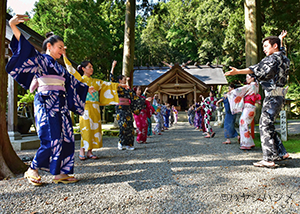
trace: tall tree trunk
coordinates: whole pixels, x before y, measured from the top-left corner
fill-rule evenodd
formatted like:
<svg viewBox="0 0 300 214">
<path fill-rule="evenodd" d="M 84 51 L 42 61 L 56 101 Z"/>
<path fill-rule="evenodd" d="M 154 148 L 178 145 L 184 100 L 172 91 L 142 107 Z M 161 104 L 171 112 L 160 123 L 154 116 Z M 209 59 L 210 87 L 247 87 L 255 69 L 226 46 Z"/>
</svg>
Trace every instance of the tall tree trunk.
<svg viewBox="0 0 300 214">
<path fill-rule="evenodd" d="M 262 56 L 261 32 L 261 16 L 260 11 L 261 13 L 260 4 L 260 0 L 245 0 L 245 6 L 244 4 L 245 12 L 245 38 L 246 42 L 245 46 L 246 52 L 246 66 L 254 65 L 260 61 Z"/>
<path fill-rule="evenodd" d="M 0 82 L 0 139 L 0 178 L 14 177 L 16 174 L 24 172 L 28 167 L 22 162 L 13 149 L 9 139 L 7 131 L 6 118 L 6 110 L 7 88 L 7 82 L 8 76 L 5 70 L 5 38 L 6 16 L 6 0 L 0 1 L 1 6 L 1 10 L 0 15 L 1 13 L 0 24 Z"/>
<path fill-rule="evenodd" d="M 133 80 L 133 75 L 132 75 L 134 59 L 135 31 L 135 14 L 136 4 L 135 0 L 127 0 L 126 3 L 125 27 L 124 34 L 124 40 L 123 59 L 123 63 L 122 74 L 128 77 L 130 77 L 130 81 L 129 83 L 132 88 Z"/>
<path fill-rule="evenodd" d="M 261 39 L 262 41 L 261 24 L 261 5 L 260 0 L 245 0 L 244 8 L 245 10 L 245 37 L 246 45 L 245 43 L 246 57 L 246 67 L 250 67 L 248 66 L 256 64 L 262 59 L 262 46 Z M 261 112 L 261 106 L 260 106 L 256 108 L 256 115 L 254 119 L 255 123 L 258 123 L 260 118 Z M 260 93 L 263 97 L 263 93 L 261 87 L 260 86 Z"/>
</svg>

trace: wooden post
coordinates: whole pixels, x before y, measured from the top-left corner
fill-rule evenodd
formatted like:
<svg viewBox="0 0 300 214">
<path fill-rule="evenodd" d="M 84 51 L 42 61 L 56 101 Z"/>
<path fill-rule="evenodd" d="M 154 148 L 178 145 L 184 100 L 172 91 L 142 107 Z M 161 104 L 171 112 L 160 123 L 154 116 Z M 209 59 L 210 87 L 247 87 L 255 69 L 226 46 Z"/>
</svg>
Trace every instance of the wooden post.
<svg viewBox="0 0 300 214">
<path fill-rule="evenodd" d="M 281 133 L 281 137 L 282 141 L 287 141 L 288 137 L 287 121 L 287 117 L 286 112 L 287 111 L 284 110 L 280 111 L 280 123 Z"/>
<path fill-rule="evenodd" d="M 17 84 L 15 80 L 9 75 L 8 76 L 8 86 L 7 90 L 8 94 L 8 113 L 7 117 L 8 119 L 8 134 L 11 140 L 18 140 L 22 139 L 22 137 L 20 133 L 18 132 L 17 127 L 18 123 L 17 108 Z"/>
<path fill-rule="evenodd" d="M 136 4 L 135 0 L 127 0 L 126 3 L 125 27 L 124 34 L 124 38 L 123 59 L 123 63 L 122 74 L 128 77 L 130 77 L 132 70 L 133 72 L 134 54 L 134 44 L 135 34 L 134 36 L 135 28 L 135 10 Z M 132 77 L 129 81 L 129 85 L 132 87 L 133 82 Z"/>
<path fill-rule="evenodd" d="M 194 85 L 194 102 L 192 103 L 196 103 L 197 101 L 197 96 L 196 89 L 196 85 Z"/>
<path fill-rule="evenodd" d="M 246 67 L 249 67 L 250 65 L 257 64 L 258 62 L 261 58 L 262 54 L 261 37 L 261 28 L 260 7 L 260 0 L 245 0 L 244 6 L 245 14 L 245 37 L 246 45 L 245 43 L 246 59 Z M 251 124 L 251 131 L 253 139 L 254 139 L 254 123 L 255 125 L 254 119 Z"/>
</svg>

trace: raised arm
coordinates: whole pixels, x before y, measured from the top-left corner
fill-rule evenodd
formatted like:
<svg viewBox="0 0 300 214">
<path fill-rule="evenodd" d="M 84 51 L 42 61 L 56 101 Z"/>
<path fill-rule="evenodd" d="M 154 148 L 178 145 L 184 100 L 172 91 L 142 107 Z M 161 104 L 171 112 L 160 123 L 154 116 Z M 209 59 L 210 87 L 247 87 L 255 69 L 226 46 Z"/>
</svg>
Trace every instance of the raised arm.
<svg viewBox="0 0 300 214">
<path fill-rule="evenodd" d="M 27 15 L 23 15 L 17 14 L 19 15 L 16 15 L 12 18 L 10 19 L 9 24 L 14 34 L 14 35 L 18 41 L 19 41 L 21 34 L 20 30 L 17 27 L 17 25 L 24 22 L 29 20 L 29 17 Z"/>
<path fill-rule="evenodd" d="M 113 74 L 114 73 L 114 69 L 117 63 L 117 61 L 115 59 L 112 64 L 112 67 L 110 73 Z"/>
<path fill-rule="evenodd" d="M 283 47 L 283 40 L 286 36 L 287 35 L 287 31 L 285 30 L 284 29 L 278 37 L 280 39 L 281 43 L 281 47 Z"/>
<path fill-rule="evenodd" d="M 252 71 L 248 68 L 243 69 L 239 69 L 239 70 L 234 67 L 231 67 L 230 65 L 230 69 L 232 69 L 224 74 L 226 76 L 233 76 L 239 74 L 251 74 L 254 72 Z"/>
</svg>

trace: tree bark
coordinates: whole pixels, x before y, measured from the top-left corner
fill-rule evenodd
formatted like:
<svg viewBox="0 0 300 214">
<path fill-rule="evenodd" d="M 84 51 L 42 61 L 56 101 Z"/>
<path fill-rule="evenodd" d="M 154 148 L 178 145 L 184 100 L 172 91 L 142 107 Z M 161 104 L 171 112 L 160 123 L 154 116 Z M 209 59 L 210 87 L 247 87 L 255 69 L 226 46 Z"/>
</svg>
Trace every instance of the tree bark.
<svg viewBox="0 0 300 214">
<path fill-rule="evenodd" d="M 0 178 L 14 177 L 16 174 L 24 172 L 28 167 L 22 162 L 13 149 L 9 139 L 7 131 L 6 118 L 6 108 L 7 90 L 7 86 L 8 76 L 5 70 L 5 38 L 6 16 L 6 0 L 0 2 L 1 6 L 1 10 L 0 15 L 1 13 L 0 24 L 0 82 L 0 139 Z"/>
<path fill-rule="evenodd" d="M 129 84 L 132 88 L 133 80 L 131 75 L 133 70 L 134 56 L 135 35 L 135 13 L 136 5 L 135 0 L 127 0 L 126 3 L 125 27 L 124 34 L 124 40 L 123 59 L 123 63 L 122 74 L 128 77 L 131 77 L 129 83 Z"/>
<path fill-rule="evenodd" d="M 261 39 L 262 41 L 261 24 L 261 7 L 260 0 L 245 0 L 244 8 L 245 10 L 245 37 L 246 45 L 245 43 L 246 59 L 246 67 L 250 67 L 248 66 L 256 64 L 262 59 L 262 46 Z M 259 123 L 259 121 L 261 113 L 261 106 L 257 106 L 256 110 L 256 114 L 254 119 L 255 123 Z M 260 93 L 263 98 L 263 94 L 264 95 L 260 86 Z"/>
</svg>

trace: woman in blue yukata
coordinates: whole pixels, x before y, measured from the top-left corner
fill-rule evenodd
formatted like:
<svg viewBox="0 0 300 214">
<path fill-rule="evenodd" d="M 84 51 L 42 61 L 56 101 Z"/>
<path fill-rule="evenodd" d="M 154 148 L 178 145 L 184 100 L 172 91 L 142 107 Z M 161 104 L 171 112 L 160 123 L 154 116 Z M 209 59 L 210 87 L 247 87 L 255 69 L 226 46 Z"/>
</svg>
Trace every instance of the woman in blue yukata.
<svg viewBox="0 0 300 214">
<path fill-rule="evenodd" d="M 224 129 L 224 136 L 227 140 L 222 143 L 225 144 L 231 144 L 230 138 L 233 138 L 238 137 L 238 143 L 240 140 L 240 138 L 235 128 L 235 126 L 236 114 L 232 114 L 231 111 L 229 102 L 227 97 L 225 96 L 218 101 L 217 101 L 216 105 L 219 106 L 219 103 L 222 102 L 224 103 L 225 112 Z M 229 91 L 228 93 L 232 91 L 232 90 L 236 88 L 234 84 L 230 84 L 228 87 Z"/>
<path fill-rule="evenodd" d="M 13 55 L 7 65 L 6 70 L 20 85 L 26 89 L 30 88 L 31 90 L 38 89 L 34 101 L 35 116 L 37 131 L 41 145 L 24 177 L 28 179 L 29 183 L 37 186 L 42 185 L 41 178 L 38 173 L 38 169 L 46 170 L 55 176 L 53 180 L 54 183 L 73 183 L 79 180 L 67 174 L 73 174 L 74 162 L 74 140 L 72 124 L 69 113 L 69 109 L 78 114 L 82 115 L 84 111 L 84 105 L 87 93 L 93 91 L 93 89 L 78 81 L 62 66 L 56 62 L 65 51 L 63 39 L 58 36 L 52 35 L 45 40 L 43 44 L 43 48 L 46 54 L 41 54 L 26 40 L 17 27 L 18 24 L 28 20 L 28 16 L 24 15 L 16 15 L 11 19 L 9 23 L 14 34 L 10 44 Z"/>
</svg>

